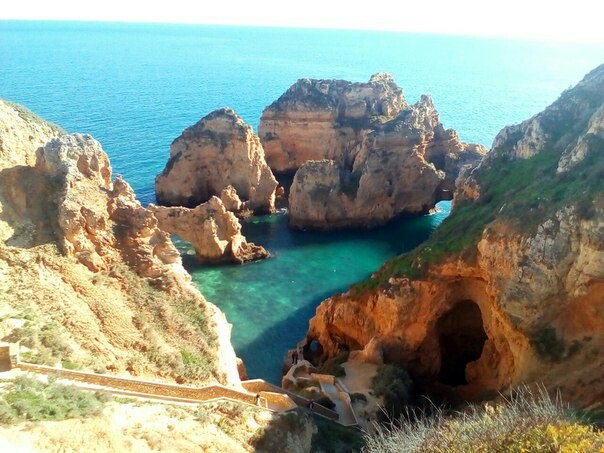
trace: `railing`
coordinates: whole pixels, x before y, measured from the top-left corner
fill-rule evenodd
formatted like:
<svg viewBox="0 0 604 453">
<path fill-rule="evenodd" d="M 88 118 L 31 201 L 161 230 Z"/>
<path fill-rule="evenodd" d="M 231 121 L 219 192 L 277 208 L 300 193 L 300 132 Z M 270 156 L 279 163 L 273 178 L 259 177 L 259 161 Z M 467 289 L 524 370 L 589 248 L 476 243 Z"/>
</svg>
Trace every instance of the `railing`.
<svg viewBox="0 0 604 453">
<path fill-rule="evenodd" d="M 118 393 L 132 394 L 134 396 L 184 400 L 191 402 L 202 402 L 216 400 L 230 400 L 274 411 L 270 406 L 270 402 L 287 410 L 296 406 L 308 407 L 311 400 L 260 379 L 244 381 L 242 383 L 243 391 L 227 387 L 220 384 L 213 384 L 202 387 L 195 387 L 143 380 L 129 377 L 121 377 L 74 370 L 70 370 L 23 362 L 18 362 L 16 366 L 24 371 L 53 376 L 65 379 L 114 389 Z M 312 412 L 334 421 L 339 421 L 340 416 L 337 412 L 316 403 L 312 407 Z"/>
<path fill-rule="evenodd" d="M 324 383 L 330 384 L 335 386 L 336 382 L 335 379 L 336 379 L 334 375 L 321 374 L 317 373 L 311 373 L 310 375 L 311 379 Z"/>
<path fill-rule="evenodd" d="M 23 370 L 48 375 L 53 375 L 70 380 L 144 394 L 200 401 L 204 401 L 227 398 L 251 405 L 257 406 L 256 396 L 250 393 L 226 387 L 219 384 L 213 384 L 202 387 L 192 387 L 174 384 L 162 383 L 131 378 L 105 375 L 81 371 L 69 370 L 34 364 L 19 362 L 17 366 Z"/>
<path fill-rule="evenodd" d="M 338 393 L 338 397 L 343 403 L 344 408 L 352 417 L 352 423 L 349 423 L 349 425 L 358 425 L 358 419 L 354 410 L 352 407 L 352 403 L 351 398 L 349 393 L 343 391 L 339 391 Z"/>
<path fill-rule="evenodd" d="M 299 406 L 304 407 L 308 407 L 310 400 L 295 393 L 269 383 L 260 379 L 243 381 L 242 386 L 247 390 L 253 393 L 258 393 L 262 391 L 286 394 Z M 337 412 L 315 403 L 313 410 L 313 412 L 335 421 L 339 420 L 339 415 Z"/>
</svg>

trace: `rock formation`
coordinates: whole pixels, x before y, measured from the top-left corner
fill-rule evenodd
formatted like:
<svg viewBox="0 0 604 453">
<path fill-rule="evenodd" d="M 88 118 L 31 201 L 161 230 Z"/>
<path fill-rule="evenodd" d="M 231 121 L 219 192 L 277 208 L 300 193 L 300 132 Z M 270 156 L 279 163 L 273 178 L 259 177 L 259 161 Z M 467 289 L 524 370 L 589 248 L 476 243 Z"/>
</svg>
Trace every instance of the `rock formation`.
<svg viewBox="0 0 604 453">
<path fill-rule="evenodd" d="M 231 261 L 241 263 L 266 258 L 269 254 L 263 247 L 247 242 L 245 238 L 241 233 L 241 224 L 235 215 L 227 210 L 220 198 L 213 197 L 207 202 L 199 205 L 193 209 L 178 207 L 165 207 L 150 205 L 149 209 L 156 217 L 162 230 L 175 234 L 191 243 L 195 250 L 197 259 L 201 262 Z"/>
<path fill-rule="evenodd" d="M 65 255 L 74 257 L 93 272 L 105 271 L 111 268 L 117 260 L 124 259 L 143 277 L 152 279 L 159 287 L 179 292 L 188 287 L 190 279 L 182 267 L 179 253 L 171 242 L 168 234 L 158 228 L 158 223 L 152 212 L 142 207 L 128 184 L 119 177 L 112 184 L 109 159 L 99 143 L 89 135 L 71 134 L 52 139 L 40 149 L 36 166 L 37 177 L 57 184 L 59 197 L 56 196 L 58 236 Z"/>
<path fill-rule="evenodd" d="M 269 213 L 274 211 L 275 190 L 277 186 L 277 182 L 265 160 L 263 148 L 258 138 L 253 132 L 252 127 L 248 125 L 230 108 L 222 108 L 211 113 L 192 126 L 186 129 L 170 146 L 170 157 L 163 172 L 157 176 L 155 187 L 158 204 L 172 206 L 182 206 L 192 208 L 207 201 L 213 196 L 220 196 L 225 188 L 232 186 L 243 202 L 242 208 L 259 213 Z"/>
<path fill-rule="evenodd" d="M 433 388 L 443 388 L 464 398 L 483 397 L 520 383 L 541 382 L 551 389 L 561 389 L 563 397 L 585 405 L 604 400 L 604 217 L 604 136 L 601 122 L 604 105 L 604 64 L 587 75 L 577 86 L 567 91 L 546 110 L 522 124 L 506 128 L 496 137 L 492 151 L 474 172 L 460 178 L 453 213 L 424 245 L 412 252 L 389 261 L 368 280 L 322 303 L 310 323 L 307 340 L 317 339 L 326 357 L 333 357 L 343 349 L 361 349 L 375 340 L 382 345 L 385 361 L 399 364 Z"/>
<path fill-rule="evenodd" d="M 279 172 L 293 172 L 308 160 L 330 159 L 343 166 L 350 166 L 354 160 L 359 144 L 363 138 L 376 124 L 396 116 L 406 105 L 402 90 L 397 86 L 390 74 L 374 74 L 367 83 L 357 83 L 341 80 L 328 80 L 300 79 L 293 85 L 276 101 L 264 110 L 259 126 L 259 136 L 266 152 L 266 159 L 272 170 Z"/>
<path fill-rule="evenodd" d="M 396 117 L 381 124 L 374 124 L 374 130 L 366 133 L 362 140 L 355 145 L 357 151 L 348 167 L 340 161 L 324 160 L 306 162 L 296 173 L 290 191 L 290 226 L 297 228 L 328 229 L 351 227 L 369 227 L 384 223 L 403 213 L 414 214 L 426 212 L 442 199 L 451 199 L 455 182 L 463 168 L 475 166 L 487 151 L 480 145 L 462 143 L 454 130 L 444 130 L 430 97 L 423 95 L 419 102 L 402 110 Z"/>
<path fill-rule="evenodd" d="M 182 266 L 180 257 L 168 234 L 160 229 L 153 213 L 140 205 L 129 185 L 119 177 L 112 181 L 110 161 L 99 143 L 88 135 L 68 135 L 22 108 L 0 101 L 0 270 L 1 311 L 0 336 L 5 341 L 20 341 L 25 359 L 54 365 L 62 359 L 83 368 L 200 383 L 212 380 L 233 384 L 239 383 L 235 354 L 230 343 L 230 328 L 221 312 L 203 298 Z"/>
</svg>

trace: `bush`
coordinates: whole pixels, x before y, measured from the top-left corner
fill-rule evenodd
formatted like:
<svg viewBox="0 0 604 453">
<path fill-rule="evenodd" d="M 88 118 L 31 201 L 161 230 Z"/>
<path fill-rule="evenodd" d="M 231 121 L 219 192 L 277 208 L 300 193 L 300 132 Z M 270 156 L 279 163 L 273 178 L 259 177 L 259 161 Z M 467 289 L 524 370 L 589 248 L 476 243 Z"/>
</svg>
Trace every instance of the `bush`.
<svg viewBox="0 0 604 453">
<path fill-rule="evenodd" d="M 209 380 L 213 375 L 214 369 L 214 365 L 212 362 L 212 358 L 204 355 L 199 355 L 185 350 L 181 350 L 181 357 L 183 365 L 177 369 L 185 379 L 192 381 L 198 381 Z"/>
<path fill-rule="evenodd" d="M 44 383 L 29 377 L 19 377 L 8 385 L 6 391 L 0 395 L 0 423 L 5 424 L 17 423 L 23 421 L 60 420 L 77 417 L 85 417 L 99 414 L 108 398 L 101 392 L 91 392 L 79 389 L 75 387 L 52 383 Z"/>
<path fill-rule="evenodd" d="M 400 416 L 410 402 L 412 396 L 413 382 L 407 372 L 403 369 L 397 366 L 390 364 L 384 364 L 379 367 L 377 373 L 372 382 L 372 389 L 375 396 L 383 398 L 386 415 L 391 418 L 396 418 Z"/>
<path fill-rule="evenodd" d="M 337 356 L 333 358 L 326 361 L 320 368 L 320 372 L 324 374 L 328 374 L 337 377 L 342 377 L 346 376 L 346 372 L 342 364 L 348 360 L 349 355 L 349 351 L 344 351 Z"/>
<path fill-rule="evenodd" d="M 328 397 L 324 395 L 323 395 L 315 401 L 315 403 L 320 405 L 331 410 L 333 410 L 336 408 L 336 404 Z"/>
<path fill-rule="evenodd" d="M 367 402 L 367 396 L 363 393 L 351 393 L 350 396 L 353 403 L 358 401 Z"/>
<path fill-rule="evenodd" d="M 386 453 L 403 452 L 526 452 L 592 452 L 601 451 L 604 446 L 604 433 L 582 422 L 576 414 L 558 400 L 554 401 L 543 390 L 535 394 L 525 388 L 517 392 L 503 403 L 498 405 L 472 406 L 466 410 L 452 415 L 439 411 L 432 417 L 419 417 L 412 422 L 396 424 L 392 423 L 386 426 L 376 426 L 373 432 L 365 435 L 366 445 L 365 452 L 382 452 Z"/>
</svg>

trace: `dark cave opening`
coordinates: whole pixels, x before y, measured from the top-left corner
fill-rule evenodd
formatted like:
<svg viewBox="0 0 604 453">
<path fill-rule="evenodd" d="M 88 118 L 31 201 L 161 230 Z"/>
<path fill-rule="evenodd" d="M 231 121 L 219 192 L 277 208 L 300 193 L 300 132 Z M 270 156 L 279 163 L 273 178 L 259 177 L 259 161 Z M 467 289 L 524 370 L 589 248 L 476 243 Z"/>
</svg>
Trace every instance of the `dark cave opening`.
<svg viewBox="0 0 604 453">
<path fill-rule="evenodd" d="M 480 309 L 476 303 L 470 300 L 463 300 L 437 320 L 436 330 L 438 337 L 441 361 L 438 379 L 444 385 L 455 386 L 468 384 L 465 373 L 467 364 L 480 358 L 487 336 L 484 328 Z"/>
</svg>

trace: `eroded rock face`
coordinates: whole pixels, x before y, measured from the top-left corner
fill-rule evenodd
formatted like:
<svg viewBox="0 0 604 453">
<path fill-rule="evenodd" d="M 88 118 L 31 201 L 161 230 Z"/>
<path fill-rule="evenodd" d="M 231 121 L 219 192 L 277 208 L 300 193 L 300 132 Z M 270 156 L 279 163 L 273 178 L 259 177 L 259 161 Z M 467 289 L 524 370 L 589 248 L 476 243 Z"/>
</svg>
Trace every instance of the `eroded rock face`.
<svg viewBox="0 0 604 453">
<path fill-rule="evenodd" d="M 60 189 L 57 201 L 57 214 L 58 234 L 64 254 L 73 256 L 93 272 L 107 271 L 119 260 L 124 259 L 143 277 L 153 279 L 161 287 L 178 291 L 189 286 L 189 279 L 181 264 L 179 254 L 171 242 L 168 234 L 158 228 L 158 223 L 152 212 L 142 207 L 128 184 L 120 176 L 112 183 L 109 159 L 99 143 L 89 135 L 71 134 L 52 139 L 40 150 L 36 167 L 39 174 L 57 184 Z"/>
<path fill-rule="evenodd" d="M 49 140 L 66 132 L 59 127 L 46 121 L 19 105 L 0 99 L 0 127 L 2 131 L 0 138 L 0 169 L 23 165 L 34 166 L 36 161 L 36 151 Z"/>
<path fill-rule="evenodd" d="M 369 227 L 382 224 L 403 213 L 415 214 L 425 212 L 434 207 L 435 203 L 443 199 L 451 199 L 456 179 L 463 168 L 475 166 L 487 151 L 480 145 L 462 143 L 454 130 L 444 130 L 430 97 L 423 95 L 420 101 L 399 113 L 397 117 L 386 122 L 367 134 L 358 146 L 358 151 L 350 167 L 328 160 L 306 162 L 296 173 L 290 191 L 290 225 L 296 228 L 327 229 L 354 227 Z"/>
<path fill-rule="evenodd" d="M 327 357 L 335 357 L 344 348 L 361 349 L 376 341 L 382 345 L 385 360 L 406 367 L 415 377 L 436 388 L 445 388 L 463 398 L 481 398 L 521 383 L 543 382 L 549 389 L 561 389 L 563 397 L 586 406 L 604 399 L 604 353 L 604 220 L 604 146 L 599 127 L 604 97 L 604 66 L 600 66 L 539 115 L 521 125 L 503 129 L 492 150 L 478 168 L 458 181 L 459 186 L 453 213 L 423 246 L 384 265 L 370 280 L 323 302 L 309 325 L 308 340 L 317 339 Z M 581 159 L 568 159 L 581 144 L 588 144 Z"/>
<path fill-rule="evenodd" d="M 180 257 L 167 232 L 160 230 L 154 214 L 140 205 L 129 185 L 119 176 L 112 181 L 110 162 L 99 143 L 90 136 L 77 134 L 68 135 L 21 107 L 0 101 L 0 271 L 0 288 L 3 315 L 18 318 L 27 315 L 28 329 L 33 332 L 51 330 L 59 343 L 42 344 L 33 340 L 31 346 L 34 359 L 39 353 L 49 365 L 68 359 L 82 368 L 202 384 L 212 379 L 235 386 L 239 383 L 235 353 L 230 343 L 230 326 L 220 311 L 203 298 L 182 266 Z M 181 358 L 182 350 L 204 359 L 204 369 L 190 369 Z M 4 339 L 19 335 L 9 323 L 0 320 L 0 334 Z M 188 319 L 193 313 L 196 317 L 195 324 Z"/>
<path fill-rule="evenodd" d="M 268 257 L 268 253 L 263 247 L 247 242 L 245 238 L 241 233 L 241 224 L 235 215 L 227 210 L 220 198 L 213 197 L 207 202 L 199 205 L 193 209 L 178 207 L 165 207 L 150 205 L 149 210 L 154 214 L 158 221 L 161 229 L 177 235 L 191 243 L 195 250 L 197 259 L 201 262 L 210 262 L 229 261 L 240 263 L 256 260 Z"/>
<path fill-rule="evenodd" d="M 276 101 L 264 110 L 259 126 L 259 136 L 266 152 L 266 158 L 270 167 L 277 172 L 293 172 L 309 160 L 330 159 L 343 166 L 350 166 L 359 150 L 358 145 L 375 124 L 393 117 L 407 106 L 401 89 L 397 86 L 391 74 L 374 74 L 367 83 L 357 83 L 341 80 L 300 79 L 293 85 Z"/>
<path fill-rule="evenodd" d="M 211 113 L 192 126 L 186 129 L 170 146 L 170 158 L 161 174 L 157 176 L 155 186 L 158 203 L 170 206 L 182 206 L 192 208 L 207 201 L 213 196 L 221 196 L 221 192 L 229 186 L 233 186 L 243 203 L 242 208 L 251 210 L 257 213 L 268 213 L 274 211 L 275 190 L 277 186 L 277 182 L 265 160 L 263 148 L 258 138 L 253 132 L 252 127 L 248 125 L 230 108 L 222 108 Z"/>
</svg>

